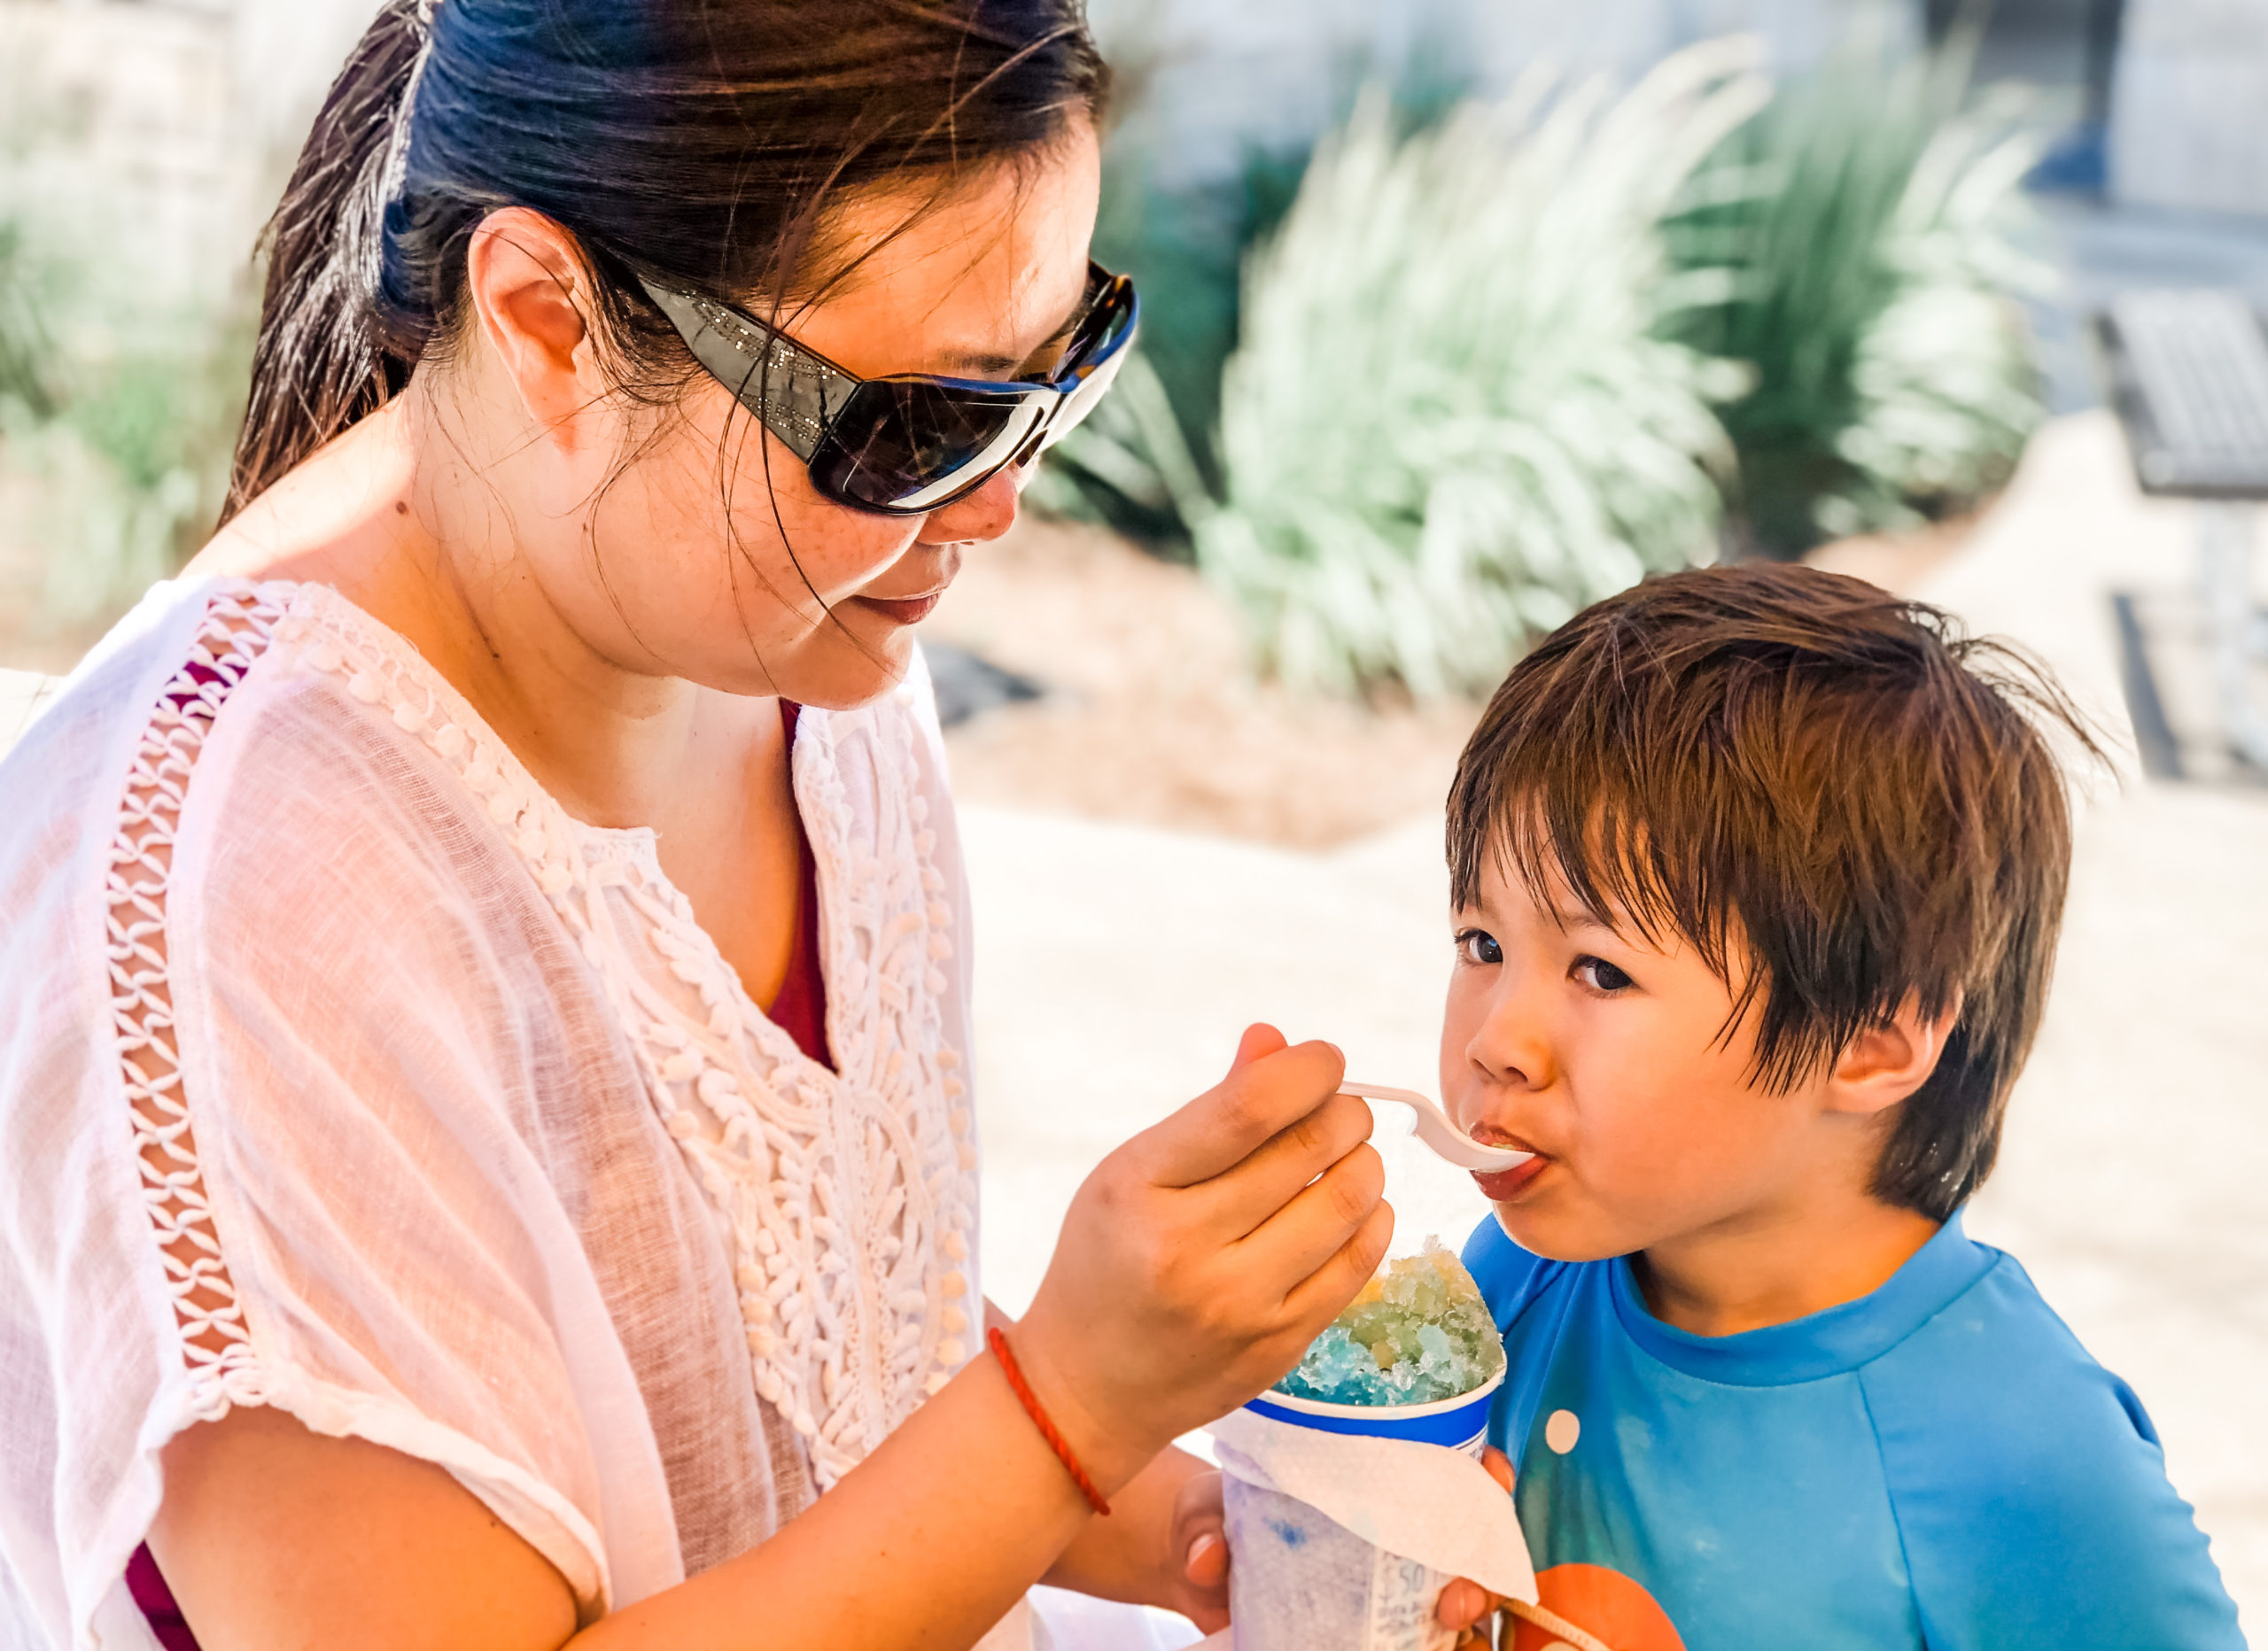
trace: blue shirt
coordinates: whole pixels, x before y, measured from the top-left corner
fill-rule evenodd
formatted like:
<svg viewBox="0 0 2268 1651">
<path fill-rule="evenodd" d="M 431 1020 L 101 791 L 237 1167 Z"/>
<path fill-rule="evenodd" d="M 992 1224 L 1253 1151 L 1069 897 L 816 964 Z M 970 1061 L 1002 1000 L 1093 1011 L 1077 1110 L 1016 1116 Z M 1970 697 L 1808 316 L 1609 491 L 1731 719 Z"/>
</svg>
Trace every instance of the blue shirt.
<svg viewBox="0 0 2268 1651">
<path fill-rule="evenodd" d="M 1874 1293 L 1811 1317 L 1736 1336 L 1704 1338 L 1665 1324 L 1649 1313 L 1626 1260 L 1558 1264 L 1533 1256 L 1486 1220 L 1464 1252 L 1503 1334 L 1510 1368 L 1492 1414 L 1490 1438 L 1516 1462 L 1518 1510 L 1550 1605 L 1618 1590 L 1651 1596 L 1689 1651 L 1927 1647 L 1935 1651 L 2244 1651 L 2233 1609 L 2189 1508 L 2170 1485 L 2154 1429 L 2133 1391 L 2092 1360 L 2011 1257 L 1965 1237 L 1957 1216 Z M 1629 1629 L 1647 1651 L 1677 1643 L 1660 1630 Z"/>
</svg>

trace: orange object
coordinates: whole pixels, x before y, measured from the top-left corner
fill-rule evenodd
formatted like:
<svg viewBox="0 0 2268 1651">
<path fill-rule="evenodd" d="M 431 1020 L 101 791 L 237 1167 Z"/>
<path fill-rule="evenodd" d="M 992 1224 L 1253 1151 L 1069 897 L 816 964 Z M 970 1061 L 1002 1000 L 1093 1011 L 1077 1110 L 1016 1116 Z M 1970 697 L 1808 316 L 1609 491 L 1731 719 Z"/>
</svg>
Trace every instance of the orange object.
<svg viewBox="0 0 2268 1651">
<path fill-rule="evenodd" d="M 1616 1651 L 1685 1651 L 1683 1640 L 1666 1613 L 1641 1584 L 1607 1567 L 1570 1562 L 1552 1567 L 1536 1576 L 1541 1604 L 1551 1613 Z M 1526 1620 L 1516 1622 L 1513 1651 L 1547 1651 L 1565 1642 L 1543 1626 Z"/>
<path fill-rule="evenodd" d="M 1094 1511 L 1100 1515 L 1108 1516 L 1110 1508 L 1029 1386 L 1014 1357 L 1004 1332 L 996 1326 L 987 1330 L 987 1343 L 1021 1403 L 1058 1456 Z"/>
</svg>

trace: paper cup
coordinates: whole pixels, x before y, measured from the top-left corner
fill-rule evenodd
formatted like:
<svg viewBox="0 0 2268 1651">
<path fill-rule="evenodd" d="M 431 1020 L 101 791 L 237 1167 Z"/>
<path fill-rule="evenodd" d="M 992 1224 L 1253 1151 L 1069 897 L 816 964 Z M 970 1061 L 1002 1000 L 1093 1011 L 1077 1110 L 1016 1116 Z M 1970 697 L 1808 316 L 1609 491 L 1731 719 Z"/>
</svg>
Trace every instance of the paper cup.
<svg viewBox="0 0 2268 1651">
<path fill-rule="evenodd" d="M 1433 1610 L 1450 1576 L 1381 1548 L 1301 1500 L 1229 1474 L 1224 1482 L 1226 1536 L 1231 1548 L 1231 1613 L 1233 1651 L 1448 1651 L 1456 1636 L 1439 1626 Z M 1327 1403 L 1269 1391 L 1244 1407 L 1260 1416 L 1325 1434 L 1385 1438 L 1479 1456 L 1484 1445 L 1489 1406 L 1505 1375 L 1502 1370 L 1480 1388 L 1455 1399 L 1424 1405 L 1369 1407 Z"/>
<path fill-rule="evenodd" d="M 1446 1446 L 1478 1458 L 1484 1447 L 1489 1407 L 1505 1376 L 1505 1368 L 1501 1369 L 1473 1391 L 1449 1399 L 1412 1406 L 1363 1406 L 1332 1403 L 1296 1397 L 1270 1390 L 1248 1403 L 1245 1408 L 1270 1419 L 1324 1432 L 1386 1438 Z"/>
</svg>

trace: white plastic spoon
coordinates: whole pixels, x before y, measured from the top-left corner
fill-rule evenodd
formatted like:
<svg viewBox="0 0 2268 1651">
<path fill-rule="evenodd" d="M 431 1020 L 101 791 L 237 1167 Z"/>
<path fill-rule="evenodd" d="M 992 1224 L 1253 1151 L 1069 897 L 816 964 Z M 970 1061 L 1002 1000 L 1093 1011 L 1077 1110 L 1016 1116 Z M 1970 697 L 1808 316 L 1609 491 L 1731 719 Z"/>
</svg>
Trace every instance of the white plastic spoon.
<svg viewBox="0 0 2268 1651">
<path fill-rule="evenodd" d="M 1483 1144 L 1461 1133 L 1434 1101 L 1419 1093 L 1400 1089 L 1348 1082 L 1342 1084 L 1340 1093 L 1373 1101 L 1396 1103 L 1409 1106 L 1416 1114 L 1415 1132 L 1418 1139 L 1442 1159 L 1458 1167 L 1483 1172 L 1506 1169 L 1530 1159 L 1534 1153 Z"/>
</svg>

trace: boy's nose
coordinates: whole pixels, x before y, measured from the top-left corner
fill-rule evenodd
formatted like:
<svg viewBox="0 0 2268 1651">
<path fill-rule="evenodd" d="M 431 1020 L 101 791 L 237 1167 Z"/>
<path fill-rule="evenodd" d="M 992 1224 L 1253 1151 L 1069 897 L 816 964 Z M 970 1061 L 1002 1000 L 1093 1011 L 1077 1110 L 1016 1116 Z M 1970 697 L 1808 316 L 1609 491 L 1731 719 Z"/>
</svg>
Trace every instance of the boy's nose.
<svg viewBox="0 0 2268 1651">
<path fill-rule="evenodd" d="M 1517 992 L 1500 993 L 1466 1045 L 1467 1058 L 1492 1089 L 1536 1089 L 1549 1087 L 1553 1081 L 1555 1066 L 1550 1040 L 1537 1016 L 1525 1012 Z M 1468 1127 L 1486 1120 L 1459 1120 Z"/>
</svg>

